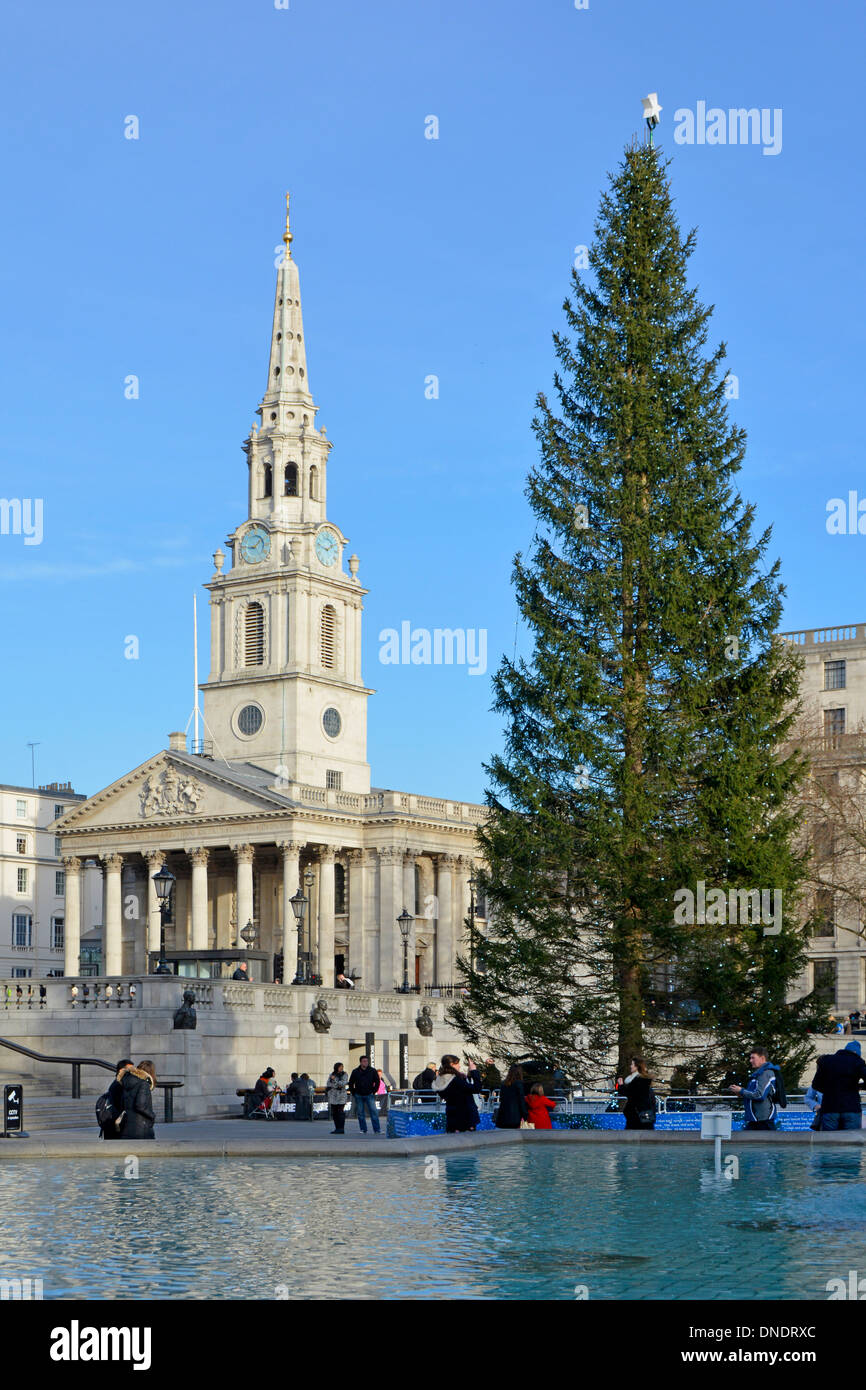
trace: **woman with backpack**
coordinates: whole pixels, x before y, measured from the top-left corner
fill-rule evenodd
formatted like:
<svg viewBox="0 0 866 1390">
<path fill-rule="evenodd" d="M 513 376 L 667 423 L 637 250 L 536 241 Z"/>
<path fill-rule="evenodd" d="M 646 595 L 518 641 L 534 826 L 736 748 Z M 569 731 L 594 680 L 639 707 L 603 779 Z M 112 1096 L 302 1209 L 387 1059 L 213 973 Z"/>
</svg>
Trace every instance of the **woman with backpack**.
<svg viewBox="0 0 866 1390">
<path fill-rule="evenodd" d="M 155 1118 L 152 1100 L 152 1093 L 156 1083 L 155 1069 L 152 1061 L 144 1060 L 135 1067 L 130 1065 L 126 1070 L 121 1081 L 123 1110 L 120 1120 L 115 1122 L 120 1136 L 125 1139 L 138 1139 L 153 1140 Z"/>
<path fill-rule="evenodd" d="M 624 1109 L 625 1129 L 654 1129 L 656 1117 L 656 1098 L 652 1089 L 652 1080 L 643 1057 L 635 1054 L 629 1060 L 629 1075 L 625 1078 L 620 1077 L 616 1079 L 616 1091 L 627 1100 Z"/>
</svg>

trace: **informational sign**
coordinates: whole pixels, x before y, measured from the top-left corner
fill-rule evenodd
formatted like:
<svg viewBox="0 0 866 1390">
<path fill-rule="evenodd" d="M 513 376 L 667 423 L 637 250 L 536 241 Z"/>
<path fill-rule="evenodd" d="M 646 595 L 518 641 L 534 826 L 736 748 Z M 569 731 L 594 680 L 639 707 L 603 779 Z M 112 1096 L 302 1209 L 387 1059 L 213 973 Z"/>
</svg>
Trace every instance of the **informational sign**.
<svg viewBox="0 0 866 1390">
<path fill-rule="evenodd" d="M 23 1089 L 20 1083 L 13 1083 L 4 1085 L 4 1136 L 19 1133 L 23 1127 Z"/>
<path fill-rule="evenodd" d="M 409 1083 L 409 1035 L 401 1033 L 399 1036 L 399 1081 L 400 1089 L 404 1090 L 408 1089 Z"/>
<path fill-rule="evenodd" d="M 375 1050 L 375 1034 L 368 1031 L 365 1035 L 365 1048 L 366 1054 L 369 1058 L 370 1066 L 375 1069 L 377 1065 Z"/>
</svg>

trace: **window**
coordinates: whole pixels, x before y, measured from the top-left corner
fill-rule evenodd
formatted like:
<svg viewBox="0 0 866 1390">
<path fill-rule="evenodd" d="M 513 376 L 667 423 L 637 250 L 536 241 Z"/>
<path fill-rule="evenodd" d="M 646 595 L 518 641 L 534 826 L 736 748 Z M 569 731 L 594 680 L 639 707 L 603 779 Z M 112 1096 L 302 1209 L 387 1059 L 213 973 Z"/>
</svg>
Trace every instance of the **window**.
<svg viewBox="0 0 866 1390">
<path fill-rule="evenodd" d="M 417 917 L 421 915 L 421 871 L 417 862 L 414 867 L 414 902 L 413 915 Z"/>
<path fill-rule="evenodd" d="M 56 950 L 60 950 L 64 948 L 64 931 L 65 919 L 61 916 L 53 916 L 51 919 L 51 949 Z"/>
<path fill-rule="evenodd" d="M 16 814 L 18 818 L 26 818 L 27 814 L 27 801 L 20 799 L 16 801 Z"/>
<path fill-rule="evenodd" d="M 823 713 L 824 725 L 824 747 L 830 749 L 838 747 L 840 739 L 845 733 L 845 708 L 838 709 L 825 709 Z"/>
<path fill-rule="evenodd" d="M 298 469 L 296 463 L 290 463 L 286 465 L 284 475 L 284 495 L 289 496 L 298 496 Z"/>
<path fill-rule="evenodd" d="M 332 790 L 342 790 L 342 772 L 334 770 L 326 770 L 326 788 Z"/>
<path fill-rule="evenodd" d="M 264 665 L 264 612 L 261 604 L 257 602 L 251 602 L 246 608 L 244 616 L 244 665 L 249 666 Z"/>
<path fill-rule="evenodd" d="M 338 737 L 340 733 L 342 725 L 341 717 L 338 711 L 332 707 L 328 707 L 323 714 L 323 727 L 325 732 L 329 737 L 334 738 Z"/>
<path fill-rule="evenodd" d="M 32 919 L 28 913 L 17 913 L 12 916 L 12 946 L 19 949 L 28 949 L 31 944 L 31 927 Z"/>
<path fill-rule="evenodd" d="M 60 817 L 64 814 L 65 808 L 63 805 L 55 804 L 54 809 L 54 819 L 58 819 Z"/>
<path fill-rule="evenodd" d="M 336 611 L 332 605 L 328 604 L 322 608 L 321 623 L 321 665 L 327 669 L 334 669 L 335 663 Z"/>
<path fill-rule="evenodd" d="M 835 918 L 834 895 L 831 889 L 820 889 L 815 892 L 814 914 L 812 921 L 811 936 L 832 936 L 834 932 Z"/>
<path fill-rule="evenodd" d="M 346 873 L 345 867 L 338 862 L 335 866 L 335 914 L 341 915 L 347 913 Z"/>
<path fill-rule="evenodd" d="M 62 853 L 61 836 L 55 836 L 54 841 L 54 851 L 55 857 L 60 857 Z"/>
<path fill-rule="evenodd" d="M 23 836 L 16 837 L 16 849 L 18 854 L 27 854 L 27 838 Z"/>
<path fill-rule="evenodd" d="M 259 732 L 264 721 L 261 708 L 256 705 L 246 705 L 240 712 L 238 716 L 238 727 L 241 733 L 247 736 L 252 736 Z"/>
<path fill-rule="evenodd" d="M 59 870 L 55 872 L 55 896 L 63 896 L 65 892 L 65 871 Z"/>
<path fill-rule="evenodd" d="M 824 661 L 824 690 L 844 689 L 846 685 L 846 661 L 842 660 Z"/>
<path fill-rule="evenodd" d="M 17 967 L 12 969 L 12 978 L 23 979 L 31 977 L 32 973 L 32 968 Z"/>
<path fill-rule="evenodd" d="M 319 500 L 318 495 L 318 468 L 314 465 L 310 467 L 309 486 L 309 495 L 312 500 Z"/>
<path fill-rule="evenodd" d="M 824 959 L 813 962 L 813 987 L 819 1002 L 829 1008 L 835 1007 L 836 995 L 837 963 L 835 959 Z"/>
<path fill-rule="evenodd" d="M 272 466 L 269 462 L 264 464 L 264 490 L 263 495 L 266 499 L 272 496 L 273 486 L 273 477 Z"/>
<path fill-rule="evenodd" d="M 28 869 L 20 866 L 17 871 L 17 892 L 25 895 L 28 891 Z"/>
</svg>

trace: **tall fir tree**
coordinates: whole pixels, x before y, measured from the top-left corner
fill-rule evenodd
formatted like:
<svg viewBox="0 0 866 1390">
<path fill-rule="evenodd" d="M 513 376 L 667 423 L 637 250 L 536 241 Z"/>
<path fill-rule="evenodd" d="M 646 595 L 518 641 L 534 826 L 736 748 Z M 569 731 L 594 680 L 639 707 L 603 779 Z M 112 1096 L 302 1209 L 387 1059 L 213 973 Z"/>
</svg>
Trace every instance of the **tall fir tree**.
<svg viewBox="0 0 866 1390">
<path fill-rule="evenodd" d="M 705 352 L 711 309 L 703 307 L 685 277 L 696 235 L 680 236 L 660 149 L 635 143 L 602 198 L 585 282 L 576 270 L 564 309 L 570 334 L 555 334 L 557 410 L 540 394 L 534 428 L 541 451 L 526 488 L 537 527 L 530 558 L 515 557 L 514 580 L 519 610 L 534 639 L 531 659 L 504 660 L 494 680 L 495 708 L 505 719 L 505 749 L 488 764 L 490 817 L 480 836 L 490 925 L 477 960 L 461 960 L 469 989 L 450 1014 L 469 1040 L 510 1055 L 527 1052 L 557 1060 L 585 1081 L 609 1073 L 612 1047 L 620 1064 L 648 1047 L 655 1064 L 687 1058 L 708 1079 L 739 1069 L 753 1039 L 763 1040 L 792 1069 L 805 1064 L 814 1010 L 808 999 L 790 1005 L 786 996 L 806 961 L 797 903 L 805 867 L 796 850 L 792 797 L 804 771 L 801 757 L 782 748 L 798 708 L 798 657 L 775 636 L 781 614 L 779 564 L 764 564 L 770 530 L 753 539 L 754 513 L 732 486 L 746 451 L 744 432 L 728 421 L 723 347 Z M 780 890 L 784 910 L 779 924 L 728 919 L 676 920 L 677 889 Z"/>
</svg>

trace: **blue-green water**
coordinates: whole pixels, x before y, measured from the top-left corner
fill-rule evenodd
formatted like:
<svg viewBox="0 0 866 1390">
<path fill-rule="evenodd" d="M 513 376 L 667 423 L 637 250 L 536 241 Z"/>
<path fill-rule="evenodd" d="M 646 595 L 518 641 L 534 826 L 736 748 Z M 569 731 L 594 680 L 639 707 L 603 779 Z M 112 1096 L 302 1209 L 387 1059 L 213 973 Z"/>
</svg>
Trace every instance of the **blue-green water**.
<svg viewBox="0 0 866 1390">
<path fill-rule="evenodd" d="M 344 1298 L 601 1299 L 826 1299 L 828 1280 L 866 1271 L 866 1157 L 859 1146 L 779 1151 L 770 1145 L 733 1150 L 740 1172 L 734 1181 L 714 1176 L 711 1146 L 625 1148 L 612 1143 L 549 1147 L 535 1143 L 473 1155 L 439 1156 L 438 1165 L 419 1159 L 311 1160 L 140 1159 L 139 1177 L 125 1177 L 122 1158 L 115 1167 L 71 1161 L 0 1162 L 1 1278 L 42 1278 L 45 1298 L 204 1299 Z"/>
</svg>

